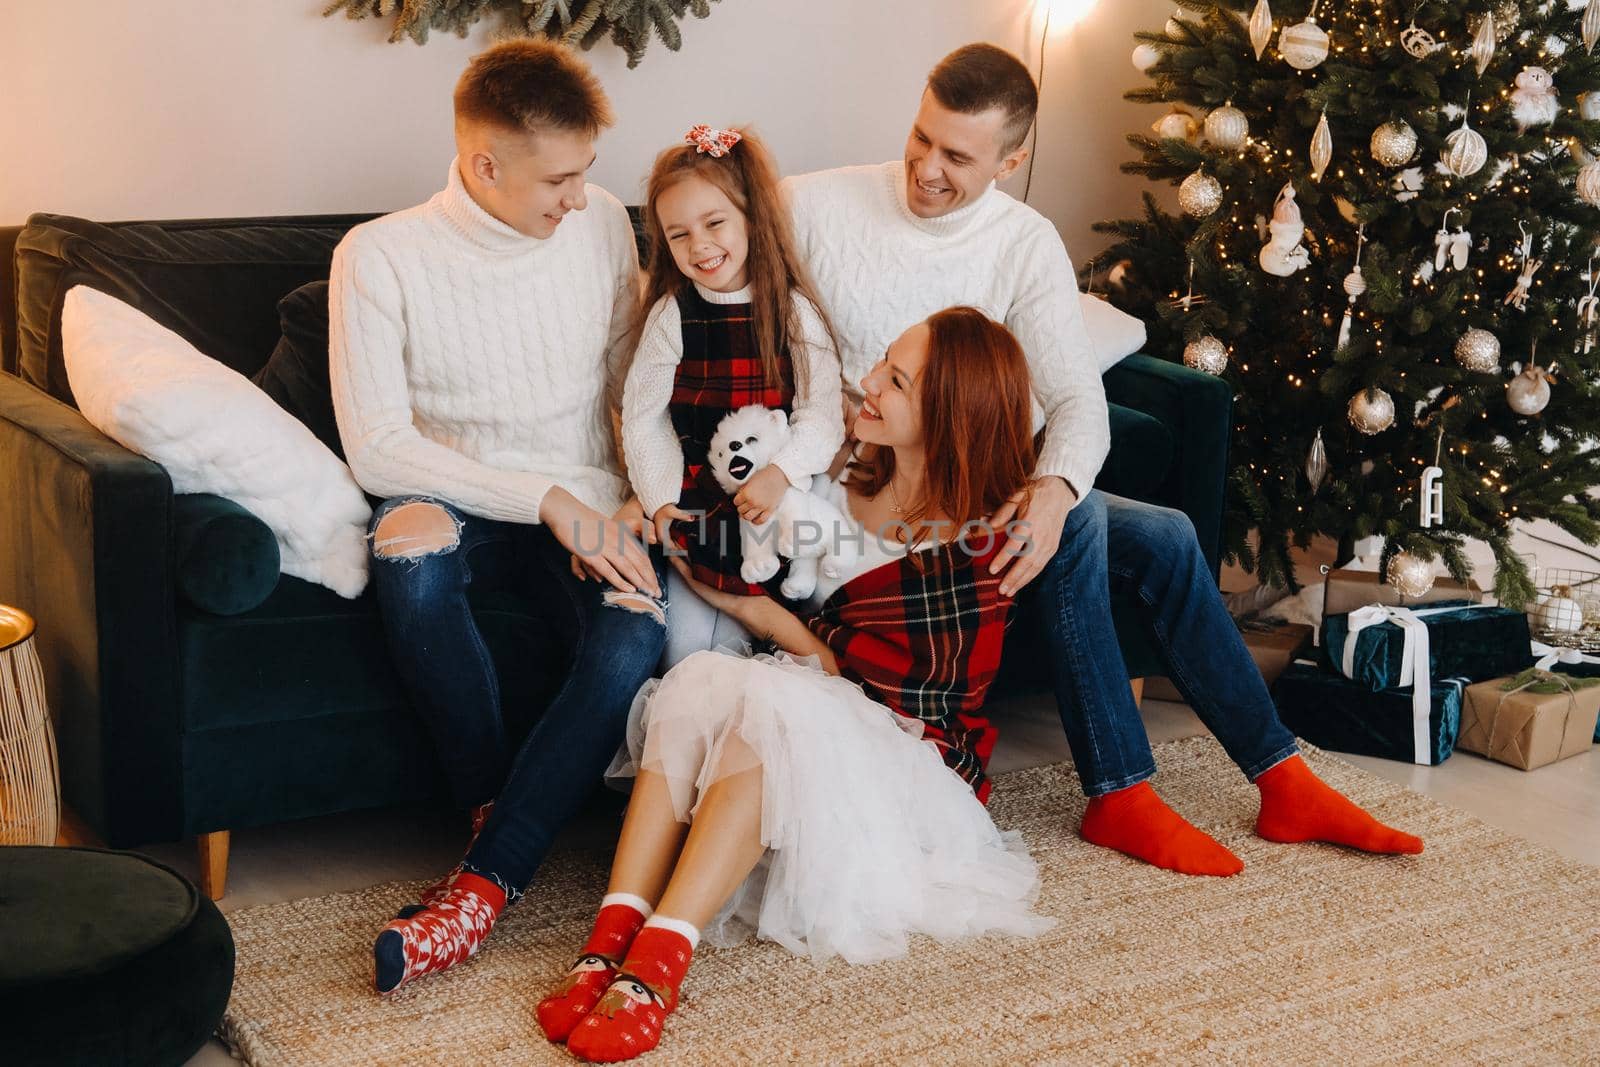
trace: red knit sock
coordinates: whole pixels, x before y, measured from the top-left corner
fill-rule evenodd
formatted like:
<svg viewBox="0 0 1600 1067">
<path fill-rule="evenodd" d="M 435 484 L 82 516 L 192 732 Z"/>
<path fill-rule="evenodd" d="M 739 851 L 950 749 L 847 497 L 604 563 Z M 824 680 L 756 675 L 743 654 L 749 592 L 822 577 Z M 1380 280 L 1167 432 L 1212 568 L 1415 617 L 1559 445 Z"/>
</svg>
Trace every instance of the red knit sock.
<svg viewBox="0 0 1600 1067">
<path fill-rule="evenodd" d="M 577 1057 L 592 1062 L 613 1062 L 632 1058 L 654 1048 L 659 1043 L 665 1018 L 676 1008 L 678 990 L 690 964 L 695 943 L 676 929 L 648 924 L 637 935 L 619 971 L 593 1010 L 581 1020 L 568 1039 L 567 1048 Z M 672 921 L 672 927 L 685 925 Z"/>
<path fill-rule="evenodd" d="M 1255 780 L 1261 794 L 1261 805 L 1255 831 L 1262 837 L 1275 842 L 1290 843 L 1317 841 L 1347 846 L 1369 852 L 1415 854 L 1422 853 L 1424 845 L 1420 838 L 1385 826 L 1317 777 L 1299 756 L 1294 755 L 1271 768 Z"/>
<path fill-rule="evenodd" d="M 378 936 L 373 947 L 375 966 L 374 984 L 379 993 L 390 993 L 423 974 L 445 970 L 475 954 L 506 904 L 506 895 L 494 882 L 471 873 L 457 873 L 443 898 L 410 918 L 391 921 Z"/>
<path fill-rule="evenodd" d="M 417 903 L 404 906 L 396 915 L 396 919 L 408 919 L 441 900 L 455 877 L 463 871 L 463 864 L 458 862 L 454 867 L 438 880 L 422 890 Z M 470 813 L 471 835 L 465 852 L 470 852 L 478 837 L 494 805 L 495 801 L 491 800 L 473 808 Z"/>
<path fill-rule="evenodd" d="M 603 901 L 592 932 L 577 961 L 554 992 L 537 1004 L 536 1013 L 539 1024 L 551 1042 L 564 1042 L 582 1019 L 595 1007 L 617 974 L 617 968 L 647 918 L 643 900 L 623 894 L 610 894 Z M 616 898 L 625 898 L 634 903 L 626 903 Z"/>
<path fill-rule="evenodd" d="M 1231 876 L 1241 871 L 1244 865 L 1237 856 L 1188 822 L 1163 802 L 1146 781 L 1091 799 L 1081 824 L 1080 835 L 1091 843 L 1114 849 L 1156 866 L 1191 875 Z"/>
</svg>

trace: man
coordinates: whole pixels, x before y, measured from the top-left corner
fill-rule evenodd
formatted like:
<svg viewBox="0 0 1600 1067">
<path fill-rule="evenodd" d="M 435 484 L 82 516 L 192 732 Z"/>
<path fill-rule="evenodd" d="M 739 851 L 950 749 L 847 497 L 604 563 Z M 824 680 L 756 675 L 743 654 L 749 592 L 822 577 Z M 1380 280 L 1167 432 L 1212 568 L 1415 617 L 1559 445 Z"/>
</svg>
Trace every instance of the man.
<svg viewBox="0 0 1600 1067">
<path fill-rule="evenodd" d="M 1163 867 L 1192 874 L 1230 875 L 1243 868 L 1236 856 L 1167 807 L 1147 784 L 1156 767 L 1127 679 L 1110 612 L 1110 584 L 1135 590 L 1149 629 L 1193 708 L 1264 795 L 1258 831 L 1274 840 L 1327 840 L 1377 851 L 1420 851 L 1421 841 L 1381 826 L 1307 771 L 1223 605 L 1188 519 L 1180 512 L 1117 498 L 1091 488 L 1110 445 L 1106 401 L 1080 311 L 1075 275 L 1059 237 L 1046 218 L 994 188 L 1026 162 L 1025 140 L 1037 113 L 1037 90 L 1024 64 L 1000 48 L 977 43 L 952 52 L 931 71 L 901 161 L 801 175 L 787 180 L 799 242 L 839 337 L 847 389 L 853 389 L 905 326 L 951 304 L 973 305 L 1011 328 L 1028 354 L 1044 438 L 1030 501 L 993 517 L 998 530 L 1016 515 L 1028 524 L 1026 538 L 1012 538 L 995 569 L 1004 569 L 1003 592 L 1020 597 L 1019 627 L 1034 628 L 1048 648 L 1059 710 L 1089 804 L 1080 830 L 1085 839 Z"/>
<path fill-rule="evenodd" d="M 457 804 L 473 809 L 475 837 L 463 862 L 380 934 L 373 948 L 380 993 L 471 956 L 501 911 L 530 882 L 554 835 L 594 786 L 620 743 L 631 700 L 658 660 L 665 634 L 661 573 L 632 534 L 647 526 L 620 473 L 605 397 L 637 302 L 637 254 L 624 206 L 603 190 L 584 183 L 599 132 L 612 123 L 609 103 L 589 69 L 569 51 L 549 42 L 519 41 L 496 46 L 473 59 L 454 91 L 456 149 L 444 189 L 424 204 L 352 229 L 334 254 L 330 295 L 330 370 L 337 420 L 351 468 L 365 490 L 388 500 L 374 514 L 371 534 L 373 581 L 396 668 L 434 740 Z M 557 633 L 573 635 L 572 664 L 564 684 L 518 752 L 508 745 L 496 671 L 465 590 L 510 583 L 520 588 Z"/>
</svg>

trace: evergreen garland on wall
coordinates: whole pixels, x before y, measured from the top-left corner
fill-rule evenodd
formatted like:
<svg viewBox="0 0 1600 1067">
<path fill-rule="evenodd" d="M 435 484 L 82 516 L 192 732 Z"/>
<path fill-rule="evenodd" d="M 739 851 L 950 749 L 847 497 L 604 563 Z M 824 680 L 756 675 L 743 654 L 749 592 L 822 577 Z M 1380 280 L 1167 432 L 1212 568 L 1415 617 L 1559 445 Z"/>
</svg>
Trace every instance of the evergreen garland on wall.
<svg viewBox="0 0 1600 1067">
<path fill-rule="evenodd" d="M 479 19 L 498 12 L 506 29 L 515 35 L 542 36 L 587 50 L 606 36 L 627 53 L 629 69 L 640 64 L 653 32 L 670 50 L 677 51 L 682 43 L 679 21 L 690 14 L 699 19 L 709 17 L 711 0 L 335 0 L 324 12 L 325 17 L 342 11 L 350 19 L 394 17 L 391 42 L 408 37 L 418 44 L 425 44 L 431 30 L 446 30 L 464 37 Z"/>
</svg>

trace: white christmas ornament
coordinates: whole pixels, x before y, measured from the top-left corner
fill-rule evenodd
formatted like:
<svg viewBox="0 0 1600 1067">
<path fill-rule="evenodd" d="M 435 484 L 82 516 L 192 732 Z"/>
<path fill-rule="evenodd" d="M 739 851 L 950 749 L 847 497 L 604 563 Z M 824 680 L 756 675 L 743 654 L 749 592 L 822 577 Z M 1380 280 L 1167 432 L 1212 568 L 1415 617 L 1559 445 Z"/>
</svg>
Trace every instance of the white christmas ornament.
<svg viewBox="0 0 1600 1067">
<path fill-rule="evenodd" d="M 1331 160 L 1333 147 L 1330 128 L 1324 110 L 1312 138 L 1309 151 L 1309 157 L 1312 164 L 1312 180 L 1319 183 Z"/>
<path fill-rule="evenodd" d="M 1451 234 L 1448 229 L 1450 215 L 1462 211 L 1457 207 L 1448 208 L 1441 222 L 1441 227 L 1436 234 L 1436 255 L 1433 265 L 1435 272 L 1447 269 L 1462 270 L 1466 268 L 1472 244 L 1472 235 L 1459 224 L 1455 233 Z"/>
<path fill-rule="evenodd" d="M 1442 478 L 1444 472 L 1437 464 L 1437 459 L 1435 463 L 1424 469 L 1419 487 L 1419 525 L 1425 529 L 1443 525 L 1444 511 Z"/>
<path fill-rule="evenodd" d="M 1360 259 L 1364 241 L 1364 224 L 1358 229 L 1358 243 L 1354 265 L 1351 272 L 1343 279 L 1343 288 L 1347 296 L 1347 307 L 1343 315 L 1336 343 L 1336 351 L 1348 345 L 1351 338 L 1353 309 L 1359 297 L 1367 291 L 1367 284 L 1361 272 Z"/>
<path fill-rule="evenodd" d="M 1588 53 L 1592 54 L 1597 42 L 1600 42 L 1600 0 L 1589 0 L 1585 8 L 1581 23 L 1581 37 Z"/>
<path fill-rule="evenodd" d="M 1587 204 L 1591 206 L 1600 207 L 1600 161 L 1586 164 L 1579 172 L 1576 182 L 1576 190 L 1579 197 Z"/>
<path fill-rule="evenodd" d="M 1273 22 L 1268 0 L 1258 0 L 1249 20 L 1248 26 L 1251 43 L 1258 62 L 1271 38 Z"/>
<path fill-rule="evenodd" d="M 1394 423 L 1395 409 L 1392 397 L 1384 389 L 1374 386 L 1353 395 L 1347 413 L 1352 426 L 1365 435 L 1375 435 L 1389 428 Z"/>
<path fill-rule="evenodd" d="M 1197 171 L 1186 178 L 1180 185 L 1178 196 L 1180 206 L 1185 213 L 1194 218 L 1203 218 L 1215 212 L 1222 204 L 1223 192 L 1221 184 L 1214 178 L 1201 171 Z"/>
<path fill-rule="evenodd" d="M 1456 362 L 1466 370 L 1477 373 L 1497 372 L 1500 367 L 1501 348 L 1498 338 L 1488 330 L 1474 327 L 1467 330 L 1457 342 L 1454 351 Z"/>
<path fill-rule="evenodd" d="M 1408 163 L 1416 152 L 1418 141 L 1415 131 L 1409 124 L 1401 120 L 1394 120 L 1379 126 L 1373 133 L 1370 146 L 1371 153 L 1376 161 L 1386 167 L 1398 167 Z"/>
<path fill-rule="evenodd" d="M 1507 384 L 1507 402 L 1515 413 L 1525 416 L 1539 415 L 1549 403 L 1551 396 L 1551 373 L 1536 365 L 1530 365 Z"/>
<path fill-rule="evenodd" d="M 1481 77 L 1491 62 L 1496 48 L 1496 33 L 1493 14 L 1485 14 L 1468 52 L 1475 64 L 1477 74 Z"/>
<path fill-rule="evenodd" d="M 1192 114 L 1175 109 L 1154 123 L 1152 128 L 1160 138 L 1182 140 L 1192 143 L 1196 140 L 1199 130 L 1199 123 Z"/>
<path fill-rule="evenodd" d="M 1329 35 L 1317 25 L 1314 18 L 1308 16 L 1306 20 L 1296 25 L 1285 28 L 1280 34 L 1278 47 L 1286 62 L 1297 70 L 1309 70 L 1321 64 L 1329 55 Z"/>
<path fill-rule="evenodd" d="M 1221 375 L 1228 365 L 1228 354 L 1224 344 L 1211 335 L 1204 335 L 1189 343 L 1184 349 L 1183 360 L 1186 366 L 1213 376 Z"/>
<path fill-rule="evenodd" d="M 1157 47 L 1149 43 L 1141 43 L 1133 50 L 1131 60 L 1134 67 L 1141 73 L 1147 73 L 1162 59 L 1162 53 Z"/>
<path fill-rule="evenodd" d="M 1417 27 L 1414 19 L 1402 34 L 1400 38 L 1403 49 L 1414 58 L 1421 59 L 1428 57 L 1440 47 L 1432 35 L 1425 30 Z"/>
<path fill-rule="evenodd" d="M 1399 172 L 1391 181 L 1391 188 L 1396 191 L 1395 199 L 1399 202 L 1408 202 L 1417 198 L 1424 186 L 1424 176 L 1420 167 L 1410 167 Z"/>
<path fill-rule="evenodd" d="M 1292 183 L 1286 183 L 1275 200 L 1273 215 L 1268 227 L 1270 237 L 1258 256 L 1260 265 L 1265 272 L 1281 277 L 1287 277 L 1309 265 L 1311 255 L 1301 242 L 1304 232 L 1302 216 L 1295 199 L 1295 192 Z"/>
<path fill-rule="evenodd" d="M 1518 74 L 1515 80 L 1516 87 L 1511 94 L 1511 110 L 1521 132 L 1534 125 L 1545 125 L 1553 122 L 1559 112 L 1559 98 L 1554 86 L 1552 75 L 1542 67 L 1527 67 Z"/>
<path fill-rule="evenodd" d="M 1431 589 L 1435 580 L 1433 564 L 1407 552 L 1399 552 L 1390 559 L 1385 572 L 1389 583 L 1404 597 L 1415 598 L 1425 596 Z"/>
<path fill-rule="evenodd" d="M 1465 178 L 1477 173 L 1487 162 L 1487 145 L 1483 137 L 1468 125 L 1464 112 L 1462 126 L 1446 137 L 1442 159 L 1443 163 L 1455 177 Z"/>
<path fill-rule="evenodd" d="M 1588 92 L 1580 95 L 1578 103 L 1579 116 L 1586 121 L 1593 121 L 1600 120 L 1600 92 Z"/>
<path fill-rule="evenodd" d="M 1248 120 L 1244 113 L 1230 104 L 1214 110 L 1205 118 L 1204 131 L 1207 141 L 1219 148 L 1230 151 L 1238 150 L 1244 146 L 1248 137 Z"/>
<path fill-rule="evenodd" d="M 1554 586 L 1548 595 L 1542 594 L 1537 597 L 1532 615 L 1535 627 L 1543 631 L 1557 633 L 1574 633 L 1582 629 L 1585 620 L 1581 605 L 1573 598 L 1571 587 L 1563 584 Z"/>
</svg>

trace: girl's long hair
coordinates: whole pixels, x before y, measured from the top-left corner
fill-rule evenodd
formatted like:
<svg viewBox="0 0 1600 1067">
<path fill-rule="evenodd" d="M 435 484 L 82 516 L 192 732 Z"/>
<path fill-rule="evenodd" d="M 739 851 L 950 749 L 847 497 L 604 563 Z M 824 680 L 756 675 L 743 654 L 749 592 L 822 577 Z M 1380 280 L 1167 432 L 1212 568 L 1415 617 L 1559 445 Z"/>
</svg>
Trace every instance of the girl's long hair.
<svg viewBox="0 0 1600 1067">
<path fill-rule="evenodd" d="M 661 298 L 690 291 L 692 283 L 675 264 L 655 207 L 662 193 L 690 177 L 698 177 L 718 187 L 745 217 L 748 240 L 747 266 L 754 334 L 768 386 L 779 385 L 778 359 L 798 336 L 792 293 L 798 292 L 815 307 L 836 350 L 838 339 L 796 250 L 787 207 L 779 191 L 777 169 L 762 140 L 747 127 L 739 127 L 742 140 L 720 158 L 699 151 L 694 144 L 675 145 L 658 154 L 649 176 L 643 213 L 648 242 L 643 299 L 631 331 L 628 352 L 636 351 L 647 316 Z M 805 368 L 796 368 L 796 384 L 801 387 L 807 376 Z"/>
<path fill-rule="evenodd" d="M 905 525 L 925 539 L 927 520 L 943 516 L 959 526 L 986 519 L 1014 495 L 1030 486 L 1037 457 L 1032 429 L 1032 388 L 1025 352 L 1009 330 L 972 307 L 954 307 L 936 313 L 925 321 L 930 331 L 928 358 L 919 380 L 927 481 L 919 498 L 903 517 Z M 894 451 L 889 448 L 869 448 L 850 464 L 847 484 L 870 499 L 884 490 L 894 473 Z"/>
</svg>

